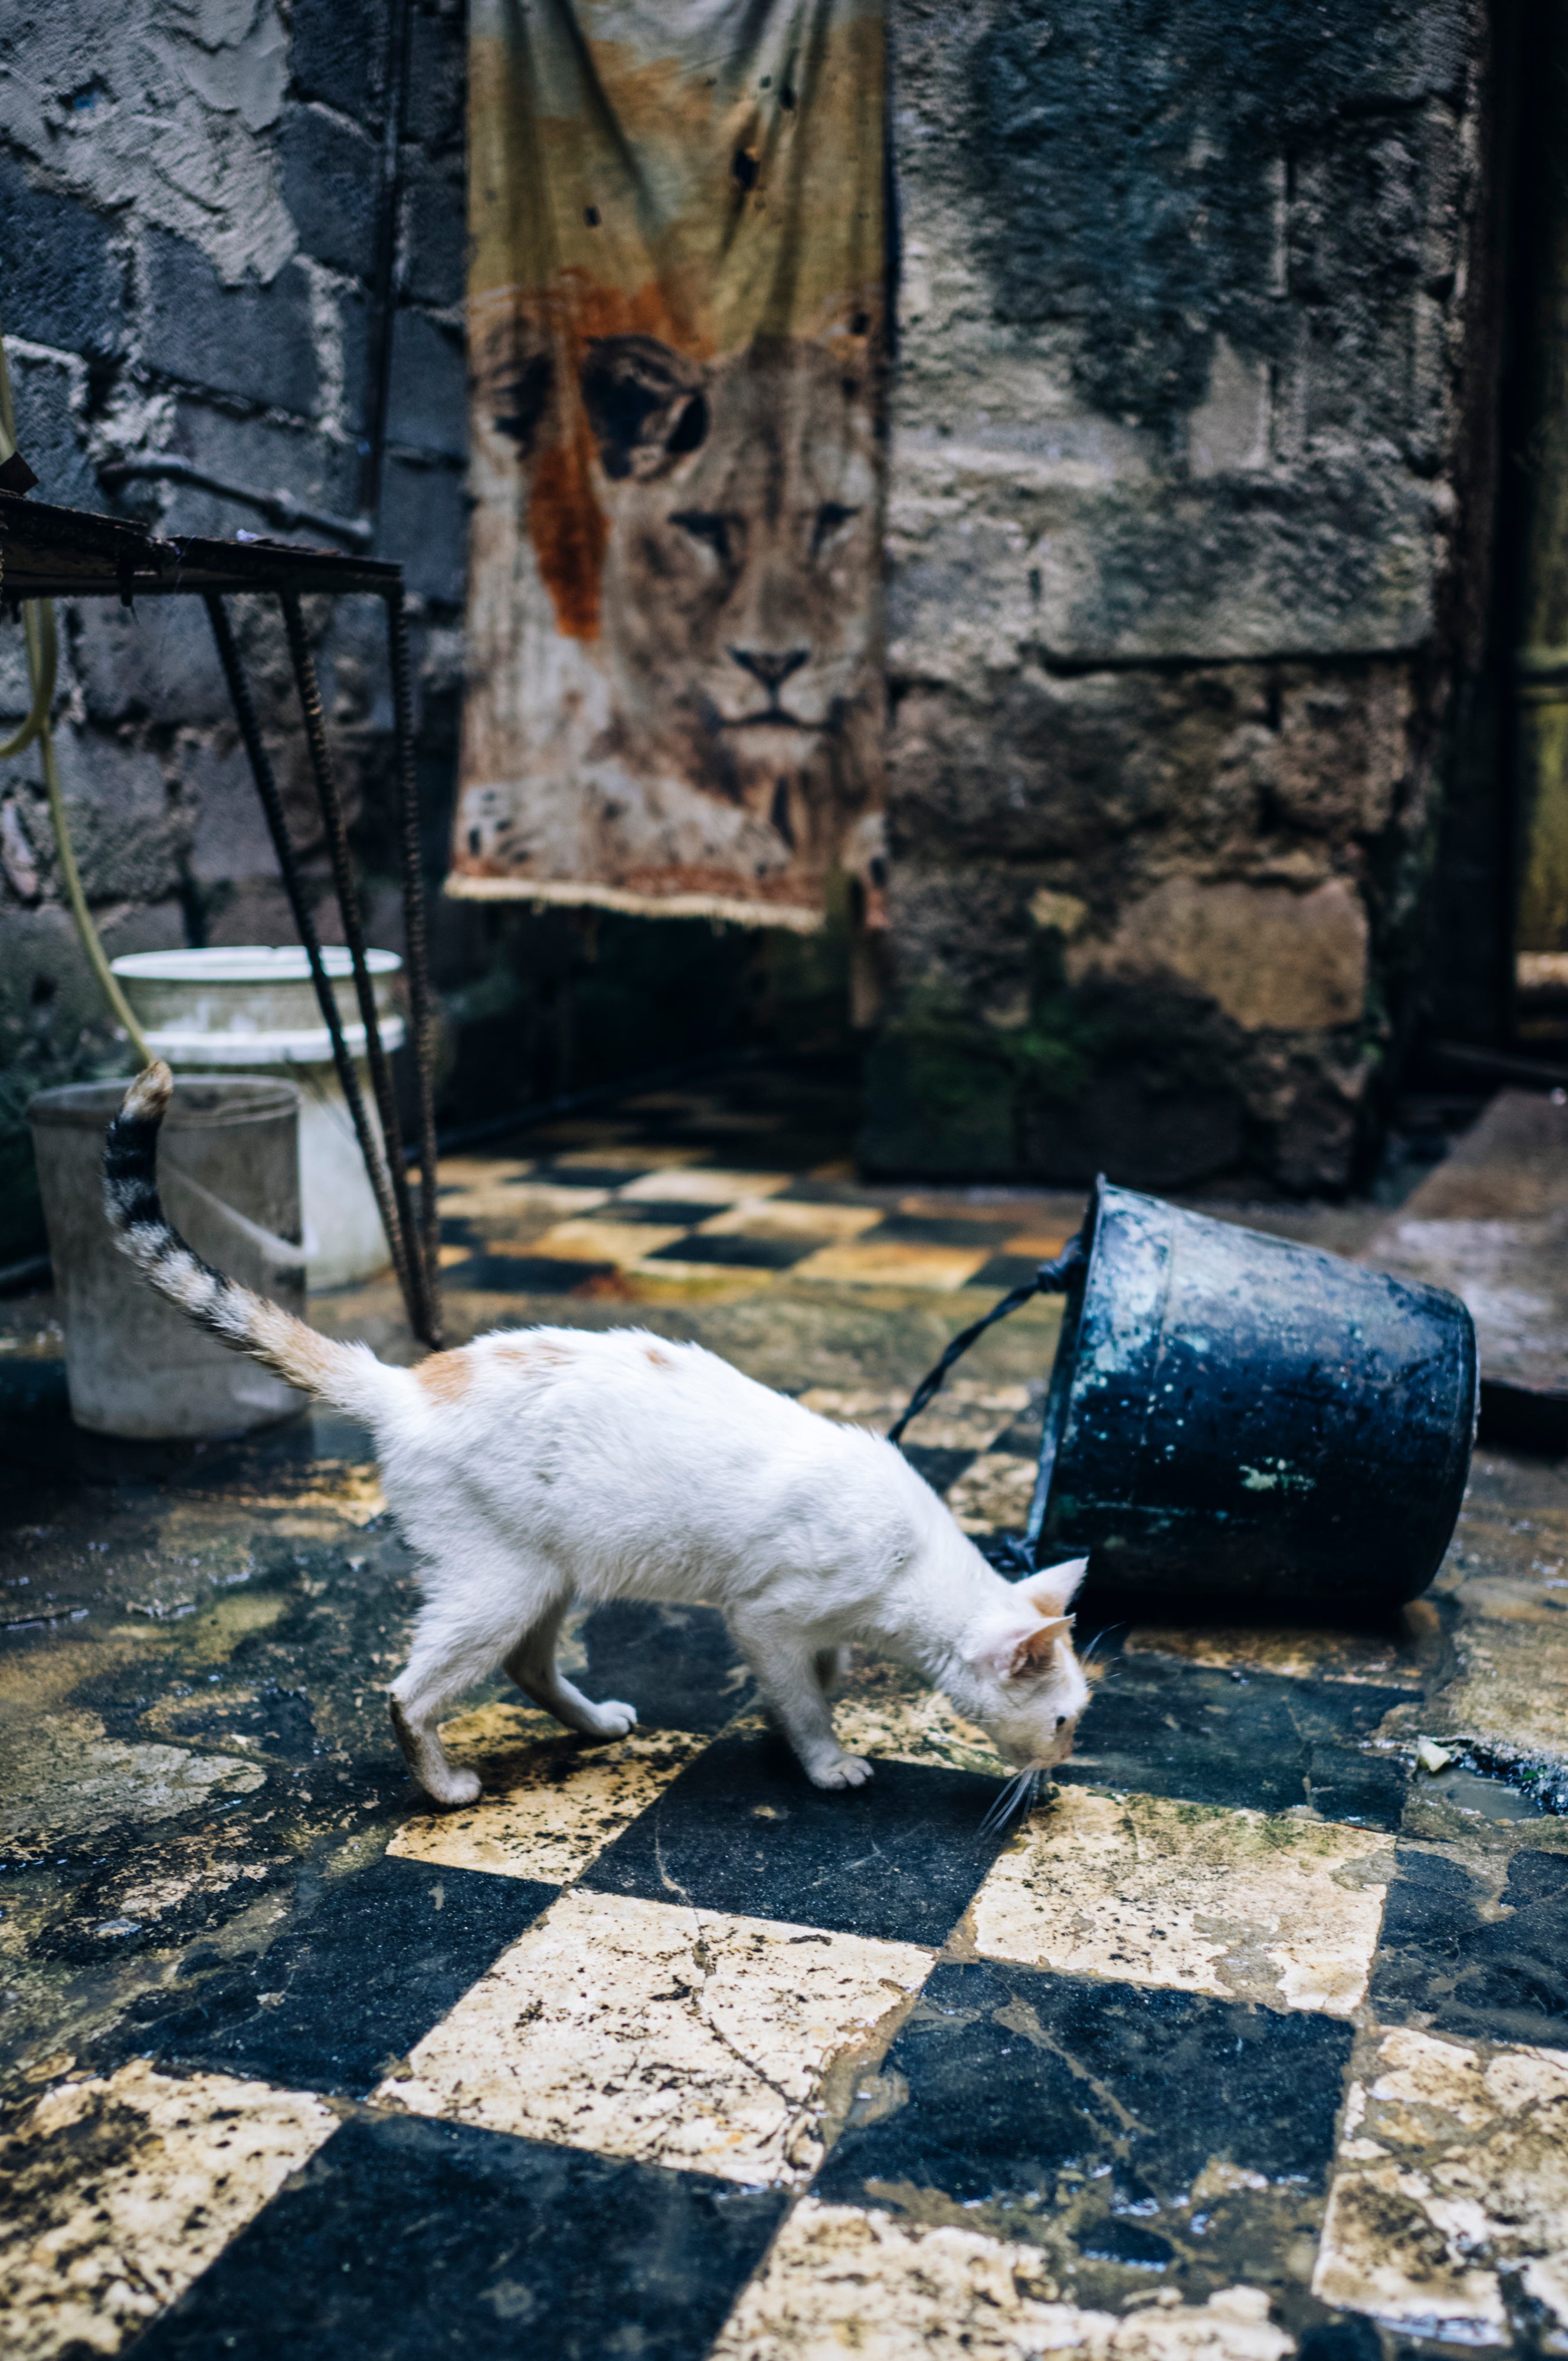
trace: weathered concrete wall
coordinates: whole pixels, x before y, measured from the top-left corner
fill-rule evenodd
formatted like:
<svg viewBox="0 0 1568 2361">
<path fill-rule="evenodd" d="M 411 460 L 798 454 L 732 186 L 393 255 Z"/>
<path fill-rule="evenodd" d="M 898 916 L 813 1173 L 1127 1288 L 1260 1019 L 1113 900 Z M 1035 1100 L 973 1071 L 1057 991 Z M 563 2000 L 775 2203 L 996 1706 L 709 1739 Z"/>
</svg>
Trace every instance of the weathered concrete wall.
<svg viewBox="0 0 1568 2361">
<path fill-rule="evenodd" d="M 1488 398 L 1475 264 L 1481 240 L 1487 36 L 1479 0 L 1262 0 L 1242 11 L 1208 0 L 901 1 L 895 120 L 905 247 L 892 511 L 894 1018 L 873 1064 L 867 1152 L 882 1167 L 1180 1183 L 1239 1162 L 1302 1190 L 1343 1183 L 1375 1112 L 1378 1072 L 1408 1015 L 1439 792 L 1434 759 L 1454 667 L 1458 577 L 1476 563 L 1474 407 Z"/>
<path fill-rule="evenodd" d="M 18 0 L 0 27 L 0 306 L 11 357 L 21 447 L 40 478 L 39 498 L 139 514 L 172 532 L 270 531 L 258 513 L 204 492 L 148 484 L 111 499 L 98 479 L 104 461 L 165 451 L 183 455 L 225 478 L 351 516 L 359 506 L 386 48 L 380 0 Z M 58 750 L 84 881 L 110 952 L 181 943 L 292 939 L 292 928 L 199 603 L 120 609 L 87 602 L 60 609 L 64 708 Z M 464 12 L 446 0 L 416 5 L 390 429 L 378 549 L 402 561 L 415 599 L 422 765 L 437 807 L 449 770 L 457 702 L 464 553 Z M 60 898 L 35 751 L 5 768 L 0 790 L 0 1264 L 35 1243 L 37 1217 L 19 1109 L 35 1089 L 120 1062 Z M 325 700 L 367 878 L 371 938 L 399 947 L 400 918 L 387 820 L 389 708 L 380 619 L 368 601 L 315 616 Z M 236 611 L 295 831 L 321 892 L 325 869 L 276 610 L 244 601 Z M 484 948 L 460 913 L 438 910 L 446 967 L 463 974 L 483 969 Z M 9 716 L 27 704 L 19 631 L 0 631 L 0 708 Z"/>
<path fill-rule="evenodd" d="M 1476 291 L 1486 65 L 1480 0 L 1329 0 L 1326 5 L 897 0 L 895 134 L 905 245 L 892 512 L 894 998 L 872 1070 L 867 1152 L 883 1168 L 1177 1182 L 1242 1162 L 1303 1189 L 1342 1182 L 1375 1111 L 1379 1072 L 1409 1016 L 1456 641 L 1486 500 L 1465 439 L 1485 395 Z M 102 489 L 103 462 L 162 449 L 339 514 L 356 509 L 366 401 L 386 21 L 380 0 L 16 0 L 0 25 L 0 295 L 27 453 L 48 497 L 218 533 L 261 526 L 254 513 L 187 489 Z M 286 910 L 199 614 L 66 609 L 61 759 L 87 879 L 110 950 L 290 937 Z M 770 977 L 754 946 L 435 902 L 438 968 L 461 1026 L 457 1094 L 473 1112 L 578 1076 L 658 1063 L 746 1028 L 758 1004 L 831 994 L 830 963 Z M 461 337 L 465 16 L 459 0 L 416 0 L 394 386 L 380 547 L 403 561 L 418 604 L 421 758 L 433 873 L 442 867 L 460 688 L 465 412 Z M 0 775 L 0 1265 L 38 1236 L 20 1108 L 34 1089 L 116 1062 L 55 880 L 34 756 Z M 387 805 L 387 681 L 373 618 L 349 603 L 317 619 L 327 707 L 353 807 L 376 939 L 400 939 Z M 261 609 L 239 617 L 296 829 L 323 878 L 277 621 Z M 25 705 L 18 633 L 0 630 L 0 719 Z"/>
</svg>

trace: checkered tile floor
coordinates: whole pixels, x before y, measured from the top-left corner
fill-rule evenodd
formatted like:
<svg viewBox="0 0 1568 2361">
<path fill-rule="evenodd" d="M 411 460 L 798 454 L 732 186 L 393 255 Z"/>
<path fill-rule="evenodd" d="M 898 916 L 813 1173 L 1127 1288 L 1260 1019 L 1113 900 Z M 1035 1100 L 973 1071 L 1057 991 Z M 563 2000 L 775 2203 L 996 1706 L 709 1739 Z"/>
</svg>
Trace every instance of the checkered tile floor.
<svg viewBox="0 0 1568 2361">
<path fill-rule="evenodd" d="M 892 1667 L 864 1665 L 839 1709 L 844 1733 L 878 1758 L 872 1786 L 828 1796 L 808 1788 L 757 1717 L 717 1615 L 621 1604 L 594 1613 L 574 1643 L 587 1686 L 636 1697 L 642 1726 L 625 1742 L 592 1747 L 521 1705 L 482 1705 L 446 1729 L 487 1785 L 474 1808 L 407 1817 L 386 1855 L 321 1890 L 313 1911 L 250 1967 L 165 2001 L 132 2054 L 50 2091 L 10 2149 L 17 2184 L 68 2169 L 87 2190 L 53 2235 L 5 2258 L 14 2354 L 108 2352 L 138 2334 L 137 2356 L 455 2353 L 749 2357 L 884 2355 L 1371 2356 L 1373 2317 L 1409 2336 L 1492 2346 L 1567 2315 L 1568 2001 L 1559 1971 L 1568 1859 L 1517 1850 L 1488 1889 L 1430 1849 L 1398 1843 L 1403 1759 L 1375 1735 L 1412 1690 L 1383 1642 L 1351 1649 L 1328 1675 L 1276 1670 L 1218 1637 L 1204 1661 L 1166 1652 L 1159 1632 L 1109 1635 L 1103 1678 L 1057 1796 L 1012 1838 L 981 1832 L 997 1771 L 981 1735 Z M 1017 1405 L 955 1402 L 968 1468 L 1020 1457 Z"/>
<path fill-rule="evenodd" d="M 448 1159 L 444 1165 L 442 1263 L 450 1286 L 541 1295 L 613 1290 L 620 1279 L 672 1284 L 742 1272 L 756 1285 L 781 1272 L 827 1284 L 1003 1290 L 1030 1277 L 1040 1259 L 1061 1251 L 1067 1234 L 1041 1235 L 1005 1205 L 964 1214 L 891 1208 L 885 1191 L 873 1196 L 835 1178 L 799 1179 L 784 1172 L 723 1168 L 696 1148 L 665 1147 L 653 1163 L 649 1147 L 609 1144 L 499 1166 L 494 1159 Z"/>
<path fill-rule="evenodd" d="M 466 1811 L 403 1810 L 389 1846 L 301 1888 L 275 1938 L 197 1952 L 16 2122 L 5 2160 L 25 2238 L 0 2227 L 0 2346 L 17 2356 L 386 2356 L 440 2353 L 640 2361 L 1014 2361 L 1060 2351 L 1152 2361 L 1347 2361 L 1464 2349 L 1568 2350 L 1568 1855 L 1527 1845 L 1470 1860 L 1401 1834 L 1420 1685 L 1412 1652 L 1387 1637 L 1111 1628 L 1098 1644 L 1095 1697 L 1054 1796 L 1010 1836 L 981 1829 L 1000 1770 L 981 1734 L 894 1667 L 861 1662 L 837 1710 L 840 1736 L 877 1763 L 867 1789 L 817 1795 L 764 1728 L 717 1615 L 619 1603 L 580 1623 L 567 1661 L 589 1693 L 633 1698 L 641 1725 L 624 1742 L 590 1746 L 520 1703 L 482 1703 L 446 1728 L 486 1794 Z M 962 1219 L 855 1189 L 840 1172 L 744 1170 L 754 1150 L 618 1137 L 614 1126 L 532 1159 L 449 1164 L 444 1254 L 455 1288 L 649 1300 L 716 1282 L 998 1290 L 1062 1245 L 1000 1204 Z M 1034 1477 L 1038 1394 L 959 1379 L 926 1416 L 913 1457 L 977 1536 L 1019 1522 Z M 899 1397 L 818 1387 L 802 1398 L 828 1416 L 885 1423 Z"/>
</svg>

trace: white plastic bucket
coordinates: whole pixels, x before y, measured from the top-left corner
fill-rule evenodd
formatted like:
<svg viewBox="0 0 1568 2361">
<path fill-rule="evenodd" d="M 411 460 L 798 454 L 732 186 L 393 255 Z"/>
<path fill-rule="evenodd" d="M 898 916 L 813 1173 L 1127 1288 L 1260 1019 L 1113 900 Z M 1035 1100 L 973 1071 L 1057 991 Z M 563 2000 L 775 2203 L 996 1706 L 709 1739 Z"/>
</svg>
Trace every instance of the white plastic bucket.
<svg viewBox="0 0 1568 2361">
<path fill-rule="evenodd" d="M 153 1051 L 176 1071 L 233 1068 L 289 1080 L 302 1091 L 299 1143 L 302 1213 L 311 1250 L 307 1269 L 309 1288 L 319 1290 L 371 1278 L 389 1265 L 387 1244 L 302 947 L 240 946 L 131 954 L 112 962 Z M 348 950 L 323 946 L 323 957 L 373 1132 L 380 1137 Z M 395 953 L 374 950 L 367 951 L 382 1040 L 389 1053 L 401 1046 L 405 1029 L 393 1002 L 401 962 Z"/>
<path fill-rule="evenodd" d="M 103 1206 L 102 1163 L 105 1131 L 127 1087 L 124 1078 L 42 1092 L 27 1106 L 64 1330 L 71 1415 L 84 1429 L 135 1439 L 201 1438 L 238 1433 L 291 1415 L 302 1406 L 302 1397 L 251 1360 L 217 1342 L 155 1292 L 116 1247 Z M 304 1303 L 304 1252 L 299 1243 L 298 1091 L 272 1079 L 205 1074 L 179 1078 L 159 1139 L 158 1182 L 170 1218 L 203 1258 L 301 1315 Z"/>
</svg>

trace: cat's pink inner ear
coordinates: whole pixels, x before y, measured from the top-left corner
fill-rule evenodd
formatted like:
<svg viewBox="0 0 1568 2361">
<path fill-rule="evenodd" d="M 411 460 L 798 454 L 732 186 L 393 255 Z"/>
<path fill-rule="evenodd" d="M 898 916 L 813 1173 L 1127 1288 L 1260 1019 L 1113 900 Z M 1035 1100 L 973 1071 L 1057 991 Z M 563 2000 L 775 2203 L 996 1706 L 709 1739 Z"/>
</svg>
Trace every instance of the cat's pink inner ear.
<svg viewBox="0 0 1568 2361">
<path fill-rule="evenodd" d="M 1089 1557 L 1083 1556 L 1039 1571 L 1014 1587 L 1018 1594 L 1028 1598 L 1042 1615 L 1060 1617 L 1064 1614 L 1080 1586 L 1089 1566 Z"/>
<path fill-rule="evenodd" d="M 1022 1638 L 1015 1653 L 1015 1668 L 1021 1671 L 1031 1665 L 1037 1665 L 1049 1661 L 1058 1641 L 1067 1637 L 1070 1631 L 1072 1618 L 1058 1616 L 1041 1621 Z"/>
</svg>

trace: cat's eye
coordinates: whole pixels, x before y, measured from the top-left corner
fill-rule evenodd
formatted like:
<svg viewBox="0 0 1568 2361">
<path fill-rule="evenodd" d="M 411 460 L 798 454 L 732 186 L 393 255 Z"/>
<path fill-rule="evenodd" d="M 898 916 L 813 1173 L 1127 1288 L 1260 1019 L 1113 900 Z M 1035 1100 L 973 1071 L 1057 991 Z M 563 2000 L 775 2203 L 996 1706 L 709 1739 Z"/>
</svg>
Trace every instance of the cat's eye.
<svg viewBox="0 0 1568 2361">
<path fill-rule="evenodd" d="M 818 510 L 813 532 L 813 556 L 819 555 L 826 544 L 841 527 L 850 522 L 860 513 L 859 509 L 826 501 Z"/>
<path fill-rule="evenodd" d="M 1058 1715 L 1056 1721 L 1056 1727 L 1058 1730 L 1065 1726 L 1069 1718 L 1065 1715 Z"/>
<path fill-rule="evenodd" d="M 674 512 L 670 521 L 700 544 L 709 548 L 722 565 L 729 562 L 731 551 L 730 521 L 724 513 L 692 510 Z"/>
</svg>

